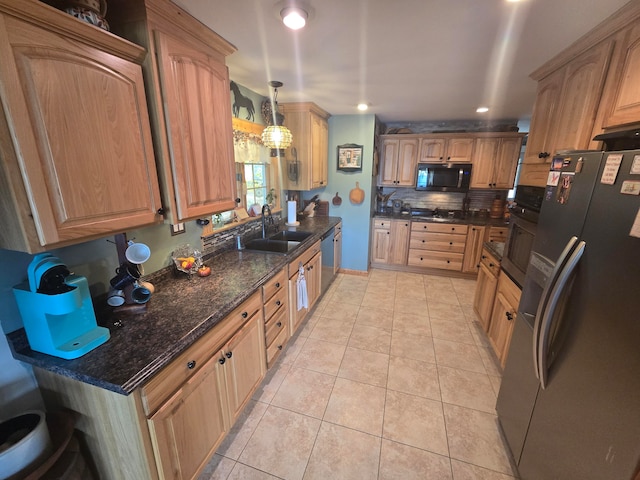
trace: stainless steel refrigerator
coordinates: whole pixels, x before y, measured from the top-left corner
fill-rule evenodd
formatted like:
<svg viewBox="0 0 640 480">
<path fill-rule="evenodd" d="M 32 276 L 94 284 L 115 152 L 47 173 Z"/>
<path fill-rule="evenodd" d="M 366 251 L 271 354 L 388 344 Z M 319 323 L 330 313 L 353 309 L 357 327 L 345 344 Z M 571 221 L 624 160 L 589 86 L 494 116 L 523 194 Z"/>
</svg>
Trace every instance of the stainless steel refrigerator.
<svg viewBox="0 0 640 480">
<path fill-rule="evenodd" d="M 512 338 L 496 406 L 500 425 L 523 480 L 571 479 L 626 480 L 634 477 L 640 462 L 640 237 L 640 150 L 613 152 L 574 152 L 553 159 Z"/>
</svg>

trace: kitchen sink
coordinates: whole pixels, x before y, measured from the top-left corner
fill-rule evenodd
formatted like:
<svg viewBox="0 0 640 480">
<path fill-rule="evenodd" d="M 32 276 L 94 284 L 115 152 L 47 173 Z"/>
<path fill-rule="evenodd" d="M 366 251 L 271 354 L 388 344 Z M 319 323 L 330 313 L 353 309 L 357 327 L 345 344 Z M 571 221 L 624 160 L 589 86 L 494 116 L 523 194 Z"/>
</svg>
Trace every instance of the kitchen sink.
<svg viewBox="0 0 640 480">
<path fill-rule="evenodd" d="M 269 237 L 269 240 L 281 240 L 299 242 L 303 241 L 313 234 L 309 232 L 299 231 L 291 231 L 285 230 L 280 232 Z"/>
<path fill-rule="evenodd" d="M 282 231 L 267 238 L 258 238 L 250 240 L 244 245 L 247 250 L 252 250 L 276 253 L 287 254 L 293 250 L 303 241 L 313 234 L 309 232 L 297 231 Z"/>
</svg>

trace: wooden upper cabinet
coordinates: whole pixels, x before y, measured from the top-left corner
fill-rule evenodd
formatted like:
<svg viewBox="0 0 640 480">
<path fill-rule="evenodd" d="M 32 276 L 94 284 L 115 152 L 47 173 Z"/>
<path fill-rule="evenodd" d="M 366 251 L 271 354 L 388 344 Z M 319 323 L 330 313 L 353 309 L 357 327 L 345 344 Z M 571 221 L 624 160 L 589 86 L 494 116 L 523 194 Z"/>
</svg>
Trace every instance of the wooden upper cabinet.
<svg viewBox="0 0 640 480">
<path fill-rule="evenodd" d="M 475 140 L 473 136 L 467 137 L 446 137 L 429 136 L 421 138 L 420 149 L 419 162 L 424 163 L 444 163 L 448 162 L 455 163 L 468 163 L 472 161 L 472 156 Z"/>
<path fill-rule="evenodd" d="M 564 66 L 540 81 L 531 127 L 525 162 L 537 163 L 550 160 L 557 151 L 586 149 L 590 147 L 593 129 L 613 46 L 612 39 L 602 42 L 571 60 Z"/>
<path fill-rule="evenodd" d="M 156 43 L 161 91 L 165 106 L 165 115 L 169 140 L 178 220 L 197 217 L 234 208 L 236 195 L 230 105 L 228 101 L 229 81 L 227 67 L 201 50 L 178 38 L 160 31 L 156 31 Z"/>
<path fill-rule="evenodd" d="M 149 52 L 143 65 L 152 119 L 153 135 L 164 205 L 167 219 L 174 223 L 232 209 L 235 205 L 236 189 L 229 81 L 225 58 L 235 51 L 234 47 L 177 6 L 168 0 L 109 0 L 110 22 L 112 31 L 145 47 Z"/>
<path fill-rule="evenodd" d="M 441 138 L 422 138 L 420 145 L 420 151 L 419 162 L 424 163 L 443 163 L 445 159 L 446 140 Z"/>
<path fill-rule="evenodd" d="M 15 2 L 8 9 L 0 3 L 0 77 L 3 111 L 0 115 L 0 186 L 3 192 L 0 202 L 4 226 L 0 235 L 0 248 L 36 252 L 160 222 L 160 197 L 141 66 L 144 50 L 39 2 Z"/>
<path fill-rule="evenodd" d="M 581 55 L 567 65 L 559 107 L 554 139 L 553 143 L 554 151 L 586 149 L 590 146 L 597 108 L 599 104 L 613 46 L 613 41 L 609 40 L 602 43 Z"/>
<path fill-rule="evenodd" d="M 418 137 L 399 138 L 395 136 L 382 137 L 382 152 L 379 178 L 378 185 L 383 186 L 399 186 L 408 187 L 415 186 L 416 178 L 415 179 L 419 141 Z"/>
<path fill-rule="evenodd" d="M 538 83 L 536 99 L 534 104 L 529 136 L 527 140 L 527 145 L 524 158 L 524 163 L 542 163 L 551 161 L 553 138 L 553 123 L 557 116 L 558 105 L 564 77 L 564 70 L 560 70 L 544 78 Z"/>
<path fill-rule="evenodd" d="M 329 113 L 312 103 L 284 103 L 279 105 L 279 112 L 284 115 L 284 124 L 291 132 L 293 139 L 292 145 L 286 152 L 286 161 L 298 160 L 298 177 L 285 177 L 285 188 L 295 190 L 310 190 L 326 186 L 328 181 L 328 123 Z M 292 154 L 295 147 L 296 155 Z"/>
<path fill-rule="evenodd" d="M 634 25 L 619 34 L 616 49 L 610 71 L 610 80 L 608 80 L 607 87 L 610 91 L 610 105 L 606 112 L 602 127 L 609 128 L 640 122 L 640 26 Z"/>
<path fill-rule="evenodd" d="M 473 157 L 473 165 L 470 186 L 472 188 L 497 189 L 510 189 L 514 186 L 516 170 L 524 134 L 496 134 L 483 137 L 477 139 Z"/>
</svg>

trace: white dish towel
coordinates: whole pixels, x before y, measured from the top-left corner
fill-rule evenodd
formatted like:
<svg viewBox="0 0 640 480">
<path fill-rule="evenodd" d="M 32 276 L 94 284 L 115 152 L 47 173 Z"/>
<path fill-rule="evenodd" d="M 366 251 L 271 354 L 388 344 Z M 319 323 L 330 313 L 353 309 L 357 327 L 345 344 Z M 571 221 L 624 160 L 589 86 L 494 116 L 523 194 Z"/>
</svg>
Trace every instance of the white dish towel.
<svg viewBox="0 0 640 480">
<path fill-rule="evenodd" d="M 297 309 L 308 308 L 308 298 L 306 281 L 304 273 L 304 266 L 300 263 L 299 270 L 299 275 L 297 279 Z"/>
</svg>

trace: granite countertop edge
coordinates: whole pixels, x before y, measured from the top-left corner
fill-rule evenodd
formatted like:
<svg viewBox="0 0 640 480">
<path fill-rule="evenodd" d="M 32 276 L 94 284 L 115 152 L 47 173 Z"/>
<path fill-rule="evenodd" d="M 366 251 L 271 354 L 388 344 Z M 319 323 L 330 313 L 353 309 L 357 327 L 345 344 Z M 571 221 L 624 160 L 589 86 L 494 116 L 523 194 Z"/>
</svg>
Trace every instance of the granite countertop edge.
<svg viewBox="0 0 640 480">
<path fill-rule="evenodd" d="M 504 254 L 505 242 L 484 242 L 483 247 L 487 249 L 489 252 L 495 256 L 497 261 L 501 262 Z"/>
<path fill-rule="evenodd" d="M 302 254 L 325 234 L 341 221 L 341 217 L 313 217 L 304 219 L 299 227 L 284 227 L 288 230 L 307 231 L 313 233 L 289 254 L 231 250 L 217 253 L 206 261 L 213 268 L 210 277 L 188 279 L 185 275 L 173 272 L 154 279 L 156 290 L 145 313 L 123 316 L 112 313 L 97 319 L 100 325 L 109 328 L 111 337 L 107 342 L 77 359 L 67 360 L 31 350 L 24 328 L 6 334 L 13 358 L 54 373 L 121 394 L 128 395 L 149 380 L 254 293 L 267 281 Z"/>
</svg>

